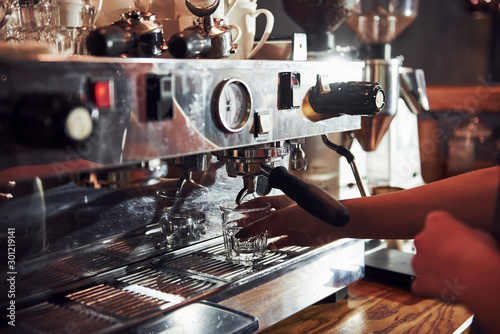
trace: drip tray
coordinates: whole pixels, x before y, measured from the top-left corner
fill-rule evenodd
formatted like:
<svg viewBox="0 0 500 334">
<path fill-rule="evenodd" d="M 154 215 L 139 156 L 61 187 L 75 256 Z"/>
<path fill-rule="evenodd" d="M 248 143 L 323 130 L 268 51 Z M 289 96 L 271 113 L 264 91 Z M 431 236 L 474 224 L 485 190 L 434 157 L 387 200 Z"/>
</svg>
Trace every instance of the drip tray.
<svg viewBox="0 0 500 334">
<path fill-rule="evenodd" d="M 206 324 L 213 320 L 196 323 L 186 320 L 180 326 L 176 317 L 184 318 L 187 310 L 195 310 L 201 314 L 219 316 L 223 319 L 233 319 L 219 323 L 224 329 L 220 333 L 245 333 L 257 330 L 256 319 L 248 315 L 202 302 L 210 298 L 235 295 L 251 288 L 249 283 L 255 281 L 270 280 L 279 273 L 301 265 L 322 253 L 315 249 L 302 247 L 292 247 L 275 252 L 268 252 L 264 258 L 250 263 L 232 263 L 226 260 L 221 237 L 193 246 L 127 265 L 93 277 L 84 277 L 92 273 L 99 273 L 109 267 L 114 258 L 121 264 L 120 259 L 101 250 L 96 252 L 79 254 L 67 257 L 61 257 L 57 262 L 57 270 L 83 279 L 59 287 L 40 302 L 32 301 L 29 306 L 18 310 L 19 317 L 15 327 L 29 333 L 65 332 L 67 324 L 72 324 L 82 332 L 103 333 L 122 331 L 141 333 L 166 324 L 175 324 L 185 329 L 190 326 L 197 330 L 184 332 L 195 333 L 206 333 Z"/>
<path fill-rule="evenodd" d="M 192 304 L 168 314 L 152 324 L 146 324 L 137 331 L 138 334 L 160 333 L 168 330 L 174 333 L 205 334 L 213 332 L 231 334 L 242 334 L 255 332 L 259 327 L 258 320 L 256 317 L 243 313 L 215 304 L 207 302 L 201 302 Z"/>
</svg>

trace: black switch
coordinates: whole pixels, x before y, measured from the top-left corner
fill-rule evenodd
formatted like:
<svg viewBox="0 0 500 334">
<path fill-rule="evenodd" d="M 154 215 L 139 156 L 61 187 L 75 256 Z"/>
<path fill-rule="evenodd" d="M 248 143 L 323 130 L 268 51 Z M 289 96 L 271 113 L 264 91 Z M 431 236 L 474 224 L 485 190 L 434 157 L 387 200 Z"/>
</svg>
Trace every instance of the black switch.
<svg viewBox="0 0 500 334">
<path fill-rule="evenodd" d="M 173 118 L 173 80 L 172 75 L 168 75 L 146 74 L 146 108 L 147 106 L 146 115 L 148 120 L 157 121 L 169 120 Z"/>
<path fill-rule="evenodd" d="M 300 94 L 301 88 L 300 77 L 300 73 L 294 72 L 280 72 L 279 75 L 279 84 L 278 101 L 278 105 L 279 109 L 288 109 L 297 108 L 301 106 L 302 101 L 302 97 Z"/>
</svg>

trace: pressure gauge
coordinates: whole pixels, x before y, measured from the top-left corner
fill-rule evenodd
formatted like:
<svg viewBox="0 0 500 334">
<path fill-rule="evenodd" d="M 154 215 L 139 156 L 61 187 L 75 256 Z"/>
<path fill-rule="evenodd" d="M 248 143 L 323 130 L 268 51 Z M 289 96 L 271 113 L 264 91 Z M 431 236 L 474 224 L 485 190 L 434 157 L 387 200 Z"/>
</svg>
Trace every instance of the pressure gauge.
<svg viewBox="0 0 500 334">
<path fill-rule="evenodd" d="M 242 130 L 248 121 L 252 110 L 252 101 L 251 92 L 248 86 L 241 80 L 235 78 L 231 78 L 223 81 L 218 84 L 214 92 L 212 102 L 212 111 L 216 119 L 223 129 L 230 132 L 238 132 Z"/>
</svg>

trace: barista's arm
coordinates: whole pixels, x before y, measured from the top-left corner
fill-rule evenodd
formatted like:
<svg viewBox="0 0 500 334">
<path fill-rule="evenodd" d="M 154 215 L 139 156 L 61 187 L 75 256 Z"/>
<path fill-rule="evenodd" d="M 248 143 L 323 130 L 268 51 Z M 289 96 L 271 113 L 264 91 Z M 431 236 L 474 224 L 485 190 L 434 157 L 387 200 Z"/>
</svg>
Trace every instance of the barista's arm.
<svg viewBox="0 0 500 334">
<path fill-rule="evenodd" d="M 8 200 L 12 198 L 12 194 L 5 191 L 10 191 L 11 189 L 15 187 L 16 184 L 15 181 L 1 181 L 0 179 L 0 202 Z"/>
<path fill-rule="evenodd" d="M 471 226 L 488 232 L 492 231 L 500 171 L 500 167 L 492 167 L 442 180 L 419 187 L 395 193 L 342 201 L 342 204 L 346 206 L 351 215 L 350 223 L 341 232 L 344 236 L 364 238 L 394 238 L 407 239 L 412 238 L 422 229 L 427 214 L 435 210 L 446 211 L 459 220 Z"/>
<path fill-rule="evenodd" d="M 269 231 L 270 236 L 277 236 L 288 235 L 286 239 L 281 240 L 270 246 L 271 249 L 294 245 L 320 245 L 342 237 L 364 238 L 409 239 L 414 237 L 423 227 L 426 215 L 432 211 L 437 210 L 447 211 L 460 220 L 471 226 L 488 232 L 492 231 L 497 189 L 499 181 L 500 167 L 492 167 L 439 181 L 419 187 L 403 191 L 382 195 L 340 201 L 348 210 L 351 216 L 349 223 L 345 227 L 337 228 L 328 225 L 311 216 L 296 205 L 292 205 L 282 209 L 278 207 L 276 212 L 246 228 L 247 232 L 242 233 L 237 237 L 245 237 L 257 234 L 265 230 Z"/>
<path fill-rule="evenodd" d="M 1 171 L 0 172 L 0 185 L 9 183 L 7 182 L 16 181 L 37 177 L 52 176 L 56 176 L 71 171 L 98 167 L 102 165 L 93 162 L 81 159 L 76 159 L 74 160 L 56 162 L 51 164 L 20 166 L 14 167 Z"/>
<path fill-rule="evenodd" d="M 1 171 L 0 172 L 0 202 L 6 201 L 14 197 L 10 192 L 13 192 L 17 182 L 36 177 L 53 176 L 57 176 L 73 170 L 78 170 L 98 167 L 100 165 L 93 162 L 81 159 L 79 159 L 61 162 L 56 162 L 52 164 L 21 166 L 14 167 Z"/>
</svg>

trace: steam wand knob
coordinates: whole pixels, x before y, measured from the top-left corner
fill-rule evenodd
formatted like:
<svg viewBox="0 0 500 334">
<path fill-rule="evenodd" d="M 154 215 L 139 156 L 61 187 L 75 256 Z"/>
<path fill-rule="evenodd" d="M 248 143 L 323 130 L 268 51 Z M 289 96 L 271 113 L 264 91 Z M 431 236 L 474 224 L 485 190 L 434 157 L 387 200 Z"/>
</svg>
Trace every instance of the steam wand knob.
<svg viewBox="0 0 500 334">
<path fill-rule="evenodd" d="M 318 121 L 327 118 L 336 117 L 344 115 L 376 116 L 385 106 L 385 93 L 381 86 L 377 83 L 357 81 L 328 83 L 326 76 L 318 75 L 316 85 L 309 90 L 306 97 L 306 109 L 312 109 L 312 116 L 306 115 L 314 121 Z"/>
</svg>

